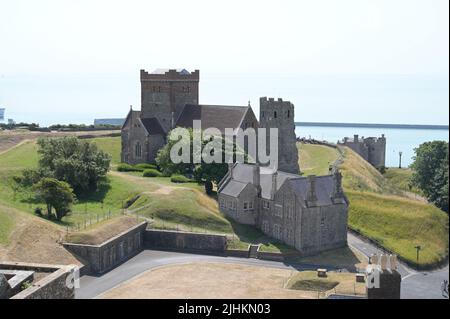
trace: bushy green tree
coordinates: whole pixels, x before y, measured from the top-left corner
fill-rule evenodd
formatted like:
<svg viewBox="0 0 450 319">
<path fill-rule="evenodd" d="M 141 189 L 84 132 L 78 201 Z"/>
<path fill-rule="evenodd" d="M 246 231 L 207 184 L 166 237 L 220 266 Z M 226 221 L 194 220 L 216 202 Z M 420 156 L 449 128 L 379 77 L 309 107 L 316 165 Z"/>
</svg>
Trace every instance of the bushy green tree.
<svg viewBox="0 0 450 319">
<path fill-rule="evenodd" d="M 233 156 L 234 160 L 238 154 L 242 154 L 246 160 L 248 158 L 240 147 L 233 142 L 232 154 L 229 154 L 225 147 L 225 142 L 223 138 L 220 138 L 222 147 L 222 161 L 219 163 L 206 163 L 202 158 L 201 163 L 193 163 L 194 156 L 198 156 L 200 154 L 194 154 L 193 139 L 193 130 L 189 129 L 190 140 L 171 140 L 158 152 L 156 160 L 157 163 L 164 175 L 170 176 L 174 174 L 189 175 L 194 177 L 197 182 L 205 183 L 205 189 L 208 194 L 211 194 L 213 190 L 213 183 L 217 183 L 224 177 L 228 170 L 228 165 L 225 161 L 226 156 Z M 171 160 L 170 153 L 173 146 L 178 143 L 179 147 L 183 146 L 190 149 L 190 159 L 188 163 L 175 163 Z M 210 141 L 206 140 L 202 142 L 202 150 Z"/>
<path fill-rule="evenodd" d="M 40 156 L 39 165 L 39 169 L 48 173 L 48 175 L 58 180 L 67 182 L 73 189 L 77 195 L 96 190 L 101 179 L 105 177 L 109 169 L 111 159 L 110 155 L 98 149 L 95 144 L 73 137 L 66 137 L 62 138 L 54 138 L 38 139 L 38 145 L 39 147 L 38 152 Z"/>
<path fill-rule="evenodd" d="M 72 204 L 75 202 L 75 196 L 72 189 L 68 183 L 52 178 L 46 178 L 41 179 L 34 187 L 36 192 L 37 198 L 42 201 L 46 203 L 48 217 L 51 218 L 53 208 L 55 209 L 56 215 L 56 219 L 60 221 L 71 209 Z"/>
<path fill-rule="evenodd" d="M 412 183 L 423 191 L 428 200 L 444 211 L 448 212 L 448 197 L 449 177 L 448 173 L 449 167 L 448 156 L 449 150 L 448 142 L 442 141 L 433 141 L 421 144 L 415 151 L 414 163 L 410 166 L 414 171 L 412 178 Z"/>
</svg>

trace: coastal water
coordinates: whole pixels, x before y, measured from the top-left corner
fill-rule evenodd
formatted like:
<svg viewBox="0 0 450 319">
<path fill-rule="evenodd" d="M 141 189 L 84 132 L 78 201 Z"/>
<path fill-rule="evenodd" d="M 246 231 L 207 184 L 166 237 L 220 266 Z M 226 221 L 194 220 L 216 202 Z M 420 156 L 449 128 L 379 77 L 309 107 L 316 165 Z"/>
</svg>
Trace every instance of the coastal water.
<svg viewBox="0 0 450 319">
<path fill-rule="evenodd" d="M 421 143 L 428 141 L 439 140 L 449 141 L 449 130 L 411 129 L 375 128 L 332 127 L 296 126 L 296 133 L 297 137 L 303 137 L 326 141 L 335 143 L 345 137 L 353 138 L 353 134 L 357 134 L 361 137 L 378 137 L 384 133 L 387 141 L 386 150 L 386 167 L 397 167 L 399 164 L 399 152 L 403 152 L 402 159 L 402 166 L 405 167 L 412 163 L 414 154 L 414 148 L 418 147 Z"/>
</svg>

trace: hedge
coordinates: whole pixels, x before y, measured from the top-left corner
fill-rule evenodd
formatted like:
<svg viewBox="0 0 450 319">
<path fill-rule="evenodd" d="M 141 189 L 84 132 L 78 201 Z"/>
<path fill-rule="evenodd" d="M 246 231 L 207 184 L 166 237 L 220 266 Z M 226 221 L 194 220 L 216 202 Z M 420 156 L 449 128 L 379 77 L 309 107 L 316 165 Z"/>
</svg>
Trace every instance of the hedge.
<svg viewBox="0 0 450 319">
<path fill-rule="evenodd" d="M 143 171 L 143 177 L 161 177 L 162 175 L 163 174 L 158 171 L 154 169 L 147 169 Z"/>
</svg>

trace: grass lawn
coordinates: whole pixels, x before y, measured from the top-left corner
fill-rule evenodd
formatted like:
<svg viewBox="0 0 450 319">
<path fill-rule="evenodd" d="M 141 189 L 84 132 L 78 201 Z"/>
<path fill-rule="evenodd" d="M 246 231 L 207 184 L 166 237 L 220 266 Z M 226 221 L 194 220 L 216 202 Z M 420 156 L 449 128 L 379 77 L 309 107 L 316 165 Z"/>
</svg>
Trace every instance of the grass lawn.
<svg viewBox="0 0 450 319">
<path fill-rule="evenodd" d="M 100 149 L 107 153 L 111 155 L 111 164 L 114 166 L 118 164 L 121 160 L 120 156 L 121 144 L 121 137 L 99 137 L 97 138 L 87 139 L 87 141 L 95 143 L 99 148 Z"/>
<path fill-rule="evenodd" d="M 416 263 L 416 251 L 413 247 L 421 244 L 422 248 L 419 264 L 424 265 L 432 264 L 441 260 L 448 255 L 448 215 L 434 206 L 408 197 L 397 183 L 386 178 L 349 148 L 344 149 L 344 162 L 341 166 L 341 171 L 343 175 L 343 184 L 345 192 L 350 202 L 349 217 L 349 226 L 368 237 L 373 239 L 412 263 Z"/>
<path fill-rule="evenodd" d="M 329 171 L 329 167 L 339 158 L 339 154 L 337 150 L 333 148 L 321 145 L 316 145 L 300 143 L 297 143 L 297 147 L 299 150 L 299 163 L 301 172 L 306 176 L 311 175 L 327 175 Z"/>
<path fill-rule="evenodd" d="M 323 293 L 328 292 L 335 292 L 341 294 L 350 294 L 365 295 L 365 283 L 360 283 L 356 282 L 354 273 L 346 273 L 328 272 L 326 277 L 318 277 L 316 271 L 303 271 L 294 273 L 289 279 L 286 286 L 289 289 L 309 291 L 315 291 Z"/>
<path fill-rule="evenodd" d="M 66 241 L 72 243 L 95 245 L 98 245 L 138 224 L 141 220 L 128 216 L 122 216 L 120 217 L 103 221 L 96 224 L 84 231 L 69 233 L 66 237 Z"/>
</svg>

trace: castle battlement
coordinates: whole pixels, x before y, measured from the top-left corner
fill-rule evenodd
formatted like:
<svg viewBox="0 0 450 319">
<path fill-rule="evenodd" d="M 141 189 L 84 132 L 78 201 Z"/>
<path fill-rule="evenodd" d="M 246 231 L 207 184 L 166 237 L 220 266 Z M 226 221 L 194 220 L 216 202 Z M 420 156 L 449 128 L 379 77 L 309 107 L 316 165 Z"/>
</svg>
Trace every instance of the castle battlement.
<svg viewBox="0 0 450 319">
<path fill-rule="evenodd" d="M 342 141 L 338 141 L 338 145 L 344 145 L 352 149 L 367 161 L 376 167 L 381 167 L 385 166 L 386 142 L 386 138 L 384 134 L 381 135 L 381 137 L 360 137 L 356 133 L 353 138 L 345 137 Z"/>
<path fill-rule="evenodd" d="M 160 69 L 150 73 L 141 68 L 140 73 L 140 77 L 141 81 L 199 81 L 200 71 L 196 70 L 192 72 L 190 72 L 184 69 L 180 70 L 174 69 Z"/>
<path fill-rule="evenodd" d="M 293 108 L 295 106 L 289 101 L 285 101 L 281 98 L 279 98 L 276 100 L 272 97 L 269 98 L 265 97 L 261 97 L 260 100 L 260 105 L 263 106 L 277 107 L 280 106 L 288 106 Z"/>
</svg>

